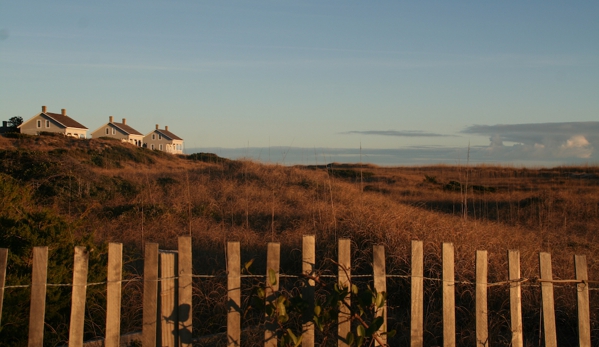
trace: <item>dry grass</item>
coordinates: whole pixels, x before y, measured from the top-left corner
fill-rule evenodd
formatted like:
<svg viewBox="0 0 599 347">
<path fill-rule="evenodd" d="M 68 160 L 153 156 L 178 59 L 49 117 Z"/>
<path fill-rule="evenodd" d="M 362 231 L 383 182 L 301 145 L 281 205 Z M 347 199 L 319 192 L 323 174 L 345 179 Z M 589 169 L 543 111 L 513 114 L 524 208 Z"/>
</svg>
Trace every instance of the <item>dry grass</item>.
<svg viewBox="0 0 599 347">
<path fill-rule="evenodd" d="M 224 248 L 227 241 L 241 241 L 243 262 L 255 257 L 254 270 L 259 273 L 264 267 L 266 242 L 281 242 L 282 273 L 299 273 L 301 268 L 301 236 L 314 233 L 317 240 L 317 258 L 323 271 L 335 270 L 325 259 L 336 259 L 336 241 L 343 236 L 353 239 L 354 273 L 369 273 L 372 244 L 386 245 L 388 274 L 409 274 L 411 240 L 424 240 L 426 276 L 440 278 L 441 242 L 454 242 L 456 249 L 456 280 L 474 281 L 474 252 L 484 249 L 489 251 L 489 281 L 502 281 L 507 278 L 506 253 L 507 249 L 520 249 L 523 277 L 538 278 L 538 252 L 545 251 L 552 253 L 554 278 L 574 279 L 573 254 L 588 255 L 590 279 L 598 281 L 599 245 L 596 238 L 599 222 L 599 167 L 562 167 L 550 169 L 532 169 L 492 166 L 455 167 L 445 166 L 384 168 L 371 165 L 334 165 L 315 167 L 288 167 L 245 161 L 209 163 L 168 156 L 103 140 L 85 141 L 43 137 L 12 140 L 12 146 L 1 145 L 9 151 L 24 149 L 48 153 L 57 148 L 65 148 L 60 169 L 71 181 L 62 180 L 56 195 L 40 197 L 40 202 L 80 222 L 80 232 L 93 233 L 99 242 L 124 242 L 133 273 L 140 273 L 139 262 L 143 242 L 159 242 L 162 248 L 176 248 L 177 236 L 191 234 L 194 241 L 194 271 L 199 274 L 222 274 L 225 270 Z M 210 318 L 210 323 L 195 328 L 199 335 L 224 330 L 224 282 L 200 280 L 195 285 L 196 323 Z M 495 345 L 508 345 L 509 298 L 504 287 L 494 287 L 490 292 L 490 332 Z M 409 330 L 409 280 L 391 279 L 389 283 L 391 326 L 404 332 Z M 569 345 L 576 331 L 574 287 L 556 288 L 560 344 Z M 474 344 L 473 286 L 461 285 L 457 287 L 459 344 Z M 426 281 L 426 344 L 440 344 L 440 287 L 436 281 Z M 539 287 L 526 287 L 523 291 L 526 345 L 538 344 L 539 316 Z M 118 160 L 106 155 L 99 165 L 93 165 L 92 156 L 115 152 L 114 146 L 120 147 Z M 593 328 L 598 329 L 599 301 L 593 292 Z M 406 344 L 409 336 L 400 332 L 393 343 Z M 139 326 L 139 315 L 133 315 L 137 323 L 125 322 L 130 330 Z M 41 186 L 44 179 L 36 178 L 24 183 Z M 469 185 L 456 190 L 453 181 Z"/>
</svg>

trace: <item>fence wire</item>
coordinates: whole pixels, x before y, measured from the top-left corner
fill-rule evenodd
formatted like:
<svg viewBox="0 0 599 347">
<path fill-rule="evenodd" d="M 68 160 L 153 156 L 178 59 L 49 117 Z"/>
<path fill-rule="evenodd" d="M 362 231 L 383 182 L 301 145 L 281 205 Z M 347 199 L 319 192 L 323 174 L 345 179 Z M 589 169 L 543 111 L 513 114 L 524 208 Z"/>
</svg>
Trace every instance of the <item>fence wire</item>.
<svg viewBox="0 0 599 347">
<path fill-rule="evenodd" d="M 529 278 L 521 278 L 497 282 L 480 283 L 469 281 L 449 281 L 438 278 L 418 276 L 391 274 L 386 274 L 385 278 L 400 278 L 404 279 L 421 278 L 424 280 L 438 282 L 448 282 L 453 284 L 468 285 L 473 285 L 482 284 L 490 287 L 510 285 L 516 283 L 522 284 L 526 283 L 526 287 L 539 287 L 543 283 L 553 283 L 555 287 L 571 287 L 559 284 L 584 284 L 589 287 L 588 290 L 593 291 L 599 291 L 599 287 L 595 288 L 590 287 L 591 284 L 599 284 L 599 281 L 585 280 L 550 280 L 537 277 Z M 166 277 L 153 280 L 145 280 L 142 278 L 128 279 L 116 281 L 108 281 L 88 283 L 80 286 L 91 286 L 106 285 L 109 283 L 148 282 L 159 282 L 171 280 L 178 280 L 180 276 L 174 276 L 170 277 Z M 192 278 L 208 279 L 221 278 L 227 278 L 227 274 L 219 275 L 197 275 L 193 274 Z M 297 279 L 304 278 L 308 278 L 305 274 L 296 275 L 292 274 L 278 274 L 279 278 L 293 278 Z M 0 287 L 0 290 L 22 288 L 30 288 L 31 284 L 25 285 L 11 285 Z M 74 287 L 72 283 L 59 284 L 47 283 L 46 287 Z M 266 279 L 266 275 L 245 274 L 240 276 L 242 278 L 253 278 Z M 356 275 L 351 275 L 350 278 L 373 278 L 373 274 L 358 274 Z M 338 278 L 338 275 L 325 274 L 313 276 L 319 278 Z"/>
</svg>

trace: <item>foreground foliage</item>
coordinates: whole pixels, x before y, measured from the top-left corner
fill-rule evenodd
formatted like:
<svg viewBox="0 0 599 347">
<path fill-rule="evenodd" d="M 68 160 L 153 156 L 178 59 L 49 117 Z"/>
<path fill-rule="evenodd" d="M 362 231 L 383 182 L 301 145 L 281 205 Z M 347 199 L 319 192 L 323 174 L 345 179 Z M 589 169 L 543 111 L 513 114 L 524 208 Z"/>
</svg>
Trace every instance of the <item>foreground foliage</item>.
<svg viewBox="0 0 599 347">
<path fill-rule="evenodd" d="M 31 256 L 33 247 L 49 246 L 48 277 L 49 283 L 70 283 L 72 279 L 73 248 L 77 245 L 85 245 L 90 253 L 91 264 L 90 277 L 91 282 L 100 280 L 105 272 L 105 261 L 102 256 L 102 246 L 92 242 L 92 237 L 76 238 L 72 233 L 78 226 L 76 222 L 71 222 L 47 209 L 37 209 L 33 203 L 29 189 L 21 186 L 11 177 L 0 173 L 0 224 L 2 228 L 0 235 L 0 248 L 9 248 L 7 276 L 7 284 L 12 286 L 17 285 L 29 285 L 31 281 Z M 28 321 L 30 288 L 8 288 L 5 295 L 2 320 L 3 324 L 0 328 L 0 338 L 3 346 L 20 346 L 26 344 Z M 47 306 L 45 318 L 48 325 L 56 328 L 45 332 L 48 346 L 67 341 L 66 329 L 70 312 L 70 288 L 50 286 L 47 291 Z M 92 287 L 88 292 L 90 305 L 100 305 L 103 301 L 98 289 Z M 94 312 L 95 319 L 101 319 L 101 315 Z"/>
</svg>

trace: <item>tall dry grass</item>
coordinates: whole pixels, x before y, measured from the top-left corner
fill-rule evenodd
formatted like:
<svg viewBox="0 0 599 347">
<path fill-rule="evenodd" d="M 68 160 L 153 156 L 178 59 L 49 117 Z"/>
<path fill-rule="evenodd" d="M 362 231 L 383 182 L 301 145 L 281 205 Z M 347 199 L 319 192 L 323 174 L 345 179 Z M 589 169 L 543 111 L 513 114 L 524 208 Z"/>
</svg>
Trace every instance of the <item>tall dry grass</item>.
<svg viewBox="0 0 599 347">
<path fill-rule="evenodd" d="M 411 170 L 371 168 L 375 173 L 365 185 L 376 185 L 379 189 L 362 192 L 358 181 L 334 177 L 334 170 L 311 170 L 241 161 L 225 170 L 217 165 L 195 164 L 165 173 L 150 172 L 140 195 L 145 195 L 148 206 L 163 206 L 162 213 L 146 220 L 145 241 L 158 242 L 166 248 L 174 248 L 177 235 L 185 235 L 189 216 L 184 198 L 190 191 L 192 211 L 191 220 L 196 256 L 195 272 L 208 274 L 224 272 L 224 250 L 226 241 L 241 241 L 244 262 L 256 258 L 255 269 L 264 268 L 266 241 L 282 242 L 282 272 L 300 273 L 301 235 L 314 234 L 317 239 L 317 255 L 323 272 L 334 273 L 334 268 L 326 259 L 336 259 L 336 243 L 339 238 L 350 237 L 353 243 L 354 273 L 370 273 L 371 245 L 384 244 L 388 254 L 388 273 L 405 275 L 410 273 L 410 240 L 424 240 L 426 277 L 441 279 L 441 242 L 453 242 L 456 247 L 456 280 L 474 281 L 474 257 L 476 250 L 489 250 L 490 281 L 497 282 L 507 279 L 507 249 L 519 249 L 522 256 L 522 277 L 538 278 L 538 252 L 545 251 L 552 253 L 555 279 L 574 279 L 573 254 L 589 255 L 589 273 L 596 280 L 597 259 L 592 258 L 598 249 L 593 229 L 597 222 L 597 199 L 592 184 L 573 179 L 560 185 L 567 189 L 554 189 L 557 183 L 545 182 L 538 177 L 542 172 L 521 177 L 506 170 L 499 178 L 494 167 L 490 173 L 473 172 L 470 177 L 471 186 L 502 183 L 503 187 L 493 192 L 471 193 L 468 200 L 470 217 L 463 218 L 460 192 L 443 190 L 443 183 L 431 184 L 422 182 L 424 176 Z M 490 335 L 498 345 L 509 344 L 509 308 L 507 287 L 490 288 Z M 556 288 L 560 342 L 567 346 L 576 333 L 575 288 L 570 286 Z M 426 284 L 426 342 L 432 344 L 441 344 L 441 307 L 440 284 L 430 279 Z M 474 304 L 473 285 L 458 285 L 457 290 L 459 338 L 460 344 L 473 343 L 475 337 L 473 314 Z M 409 280 L 392 279 L 390 284 L 391 326 L 402 331 L 409 329 Z M 538 344 L 540 327 L 539 292 L 538 286 L 526 286 L 523 292 L 525 326 L 528 344 Z M 106 239 L 122 240 L 134 245 L 140 242 L 133 217 L 124 224 L 107 220 L 102 223 L 112 229 L 106 233 Z M 201 306 L 198 317 L 211 311 L 224 312 L 222 300 L 215 294 L 211 306 Z M 166 174 L 176 181 L 166 190 L 154 183 Z M 453 168 L 440 168 L 447 176 L 437 176 L 438 181 L 455 180 Z M 407 343 L 407 336 L 399 334 L 396 343 Z M 123 179 L 134 180 L 134 176 L 121 172 Z M 220 316 L 220 331 L 224 329 L 224 316 Z M 254 326 L 255 321 L 249 320 L 246 327 Z M 183 176 L 189 175 L 189 186 Z M 598 308 L 596 297 L 592 308 Z M 596 313 L 592 323 L 597 327 Z M 217 287 L 224 290 L 224 282 Z M 205 333 L 215 331 L 213 326 Z"/>
<path fill-rule="evenodd" d="M 426 278 L 441 279 L 441 242 L 453 242 L 456 250 L 456 281 L 474 282 L 474 259 L 476 250 L 487 250 L 489 254 L 489 280 L 495 282 L 507 279 L 507 249 L 519 249 L 521 253 L 522 277 L 538 278 L 538 252 L 544 251 L 552 253 L 554 279 L 574 279 L 573 254 L 588 255 L 590 279 L 598 281 L 599 247 L 596 239 L 599 217 L 599 167 L 563 167 L 551 169 L 533 169 L 493 166 L 452 167 L 444 166 L 383 168 L 371 165 L 338 165 L 289 167 L 245 161 L 202 162 L 166 155 L 107 141 L 73 141 L 69 144 L 52 139 L 19 139 L 6 151 L 35 150 L 47 160 L 60 162 L 56 178 L 35 177 L 23 183 L 41 188 L 51 186 L 55 194 L 47 196 L 40 193 L 39 202 L 81 222 L 81 233 L 93 233 L 98 242 L 124 242 L 129 276 L 139 276 L 142 272 L 141 254 L 144 242 L 157 242 L 165 249 L 176 249 L 177 236 L 192 234 L 194 249 L 194 273 L 223 275 L 225 271 L 225 247 L 227 241 L 240 241 L 243 262 L 254 259 L 253 271 L 259 273 L 265 268 L 266 242 L 281 242 L 281 269 L 282 273 L 297 274 L 301 272 L 301 237 L 306 234 L 316 235 L 318 266 L 323 273 L 336 273 L 336 268 L 328 259 L 335 259 L 338 238 L 352 238 L 353 273 L 371 273 L 372 244 L 383 244 L 386 248 L 388 273 L 402 275 L 410 274 L 410 240 L 423 240 Z M 206 335 L 225 331 L 225 278 L 196 279 L 194 283 L 194 335 Z M 392 277 L 389 281 L 390 327 L 400 332 L 392 344 L 408 344 L 410 279 Z M 509 345 L 509 298 L 506 287 L 491 287 L 489 294 L 490 333 L 494 345 Z M 575 287 L 565 286 L 556 288 L 559 345 L 574 345 L 576 330 Z M 425 345 L 441 345 L 441 287 L 437 280 L 425 280 Z M 473 285 L 459 284 L 456 289 L 458 344 L 474 344 L 474 289 Z M 523 287 L 523 305 L 526 345 L 538 345 L 540 332 L 539 286 Z M 124 329 L 130 331 L 140 329 L 140 287 L 132 284 L 125 289 L 127 305 Z M 263 316 L 246 311 L 244 326 L 249 339 L 260 339 L 255 327 L 263 323 Z M 599 330 L 599 299 L 593 291 L 592 321 L 594 331 Z M 458 191 L 451 181 L 463 183 L 467 169 L 468 188 L 461 186 Z M 243 290 L 248 295 L 254 283 L 244 279 Z M 358 280 L 359 285 L 365 286 L 367 281 Z M 593 343 L 599 343 L 595 333 Z"/>
</svg>

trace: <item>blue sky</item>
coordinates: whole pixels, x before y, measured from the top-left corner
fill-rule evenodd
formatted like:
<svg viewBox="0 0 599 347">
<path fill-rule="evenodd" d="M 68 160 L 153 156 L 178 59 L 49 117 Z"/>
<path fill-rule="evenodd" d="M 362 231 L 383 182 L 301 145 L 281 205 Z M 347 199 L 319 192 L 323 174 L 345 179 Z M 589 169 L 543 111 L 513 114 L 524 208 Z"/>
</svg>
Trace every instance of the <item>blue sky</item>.
<svg viewBox="0 0 599 347">
<path fill-rule="evenodd" d="M 219 149 L 230 154 L 233 149 L 253 148 L 260 153 L 267 147 L 318 149 L 331 153 L 346 153 L 348 149 L 370 151 L 374 162 L 379 152 L 402 152 L 385 164 L 416 162 L 426 152 L 424 162 L 465 160 L 469 143 L 474 161 L 525 163 L 599 162 L 597 131 L 599 118 L 599 1 L 506 1 L 500 2 L 462 1 L 218 1 L 0 1 L 0 107 L 4 120 L 16 115 L 28 119 L 46 105 L 52 113 L 66 107 L 68 114 L 94 131 L 112 116 L 123 119 L 144 134 L 159 123 L 185 139 L 187 150 Z"/>
</svg>

